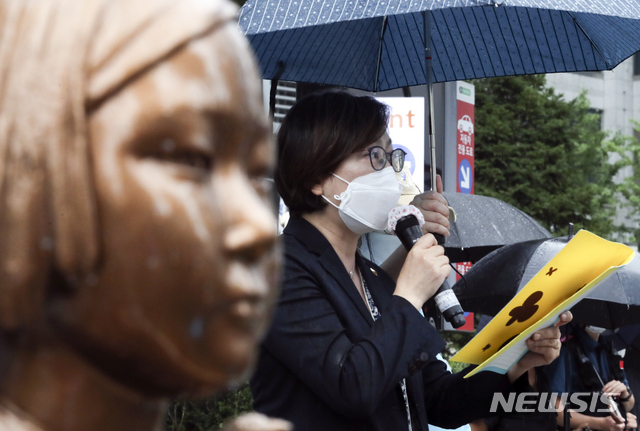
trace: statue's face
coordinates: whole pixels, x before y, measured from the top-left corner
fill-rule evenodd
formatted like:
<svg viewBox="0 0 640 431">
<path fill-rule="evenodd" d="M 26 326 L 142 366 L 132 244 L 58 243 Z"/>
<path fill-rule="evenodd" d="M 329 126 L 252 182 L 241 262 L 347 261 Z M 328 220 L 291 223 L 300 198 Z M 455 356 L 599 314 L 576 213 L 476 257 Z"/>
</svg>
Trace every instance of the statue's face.
<svg viewBox="0 0 640 431">
<path fill-rule="evenodd" d="M 269 182 L 264 180 L 272 168 L 272 147 L 262 107 L 259 81 L 244 40 L 231 22 L 211 35 L 193 42 L 131 83 L 90 114 L 89 128 L 101 231 L 102 256 L 96 272 L 66 298 L 55 300 L 53 316 L 71 344 L 113 377 L 152 394 L 170 394 L 181 391 L 204 393 L 222 388 L 244 376 L 255 358 L 257 345 L 266 328 L 276 292 L 277 258 L 274 248 L 277 225 L 269 203 Z"/>
</svg>

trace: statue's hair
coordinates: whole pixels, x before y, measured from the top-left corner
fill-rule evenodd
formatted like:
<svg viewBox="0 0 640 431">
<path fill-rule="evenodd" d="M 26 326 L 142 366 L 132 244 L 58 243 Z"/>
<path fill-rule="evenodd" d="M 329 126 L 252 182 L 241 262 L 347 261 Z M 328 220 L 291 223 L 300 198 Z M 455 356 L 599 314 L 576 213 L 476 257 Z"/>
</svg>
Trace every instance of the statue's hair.
<svg viewBox="0 0 640 431">
<path fill-rule="evenodd" d="M 209 34 L 222 24 L 234 19 L 238 8 L 221 0 L 0 0 L 0 327 L 9 330 L 27 324 L 41 313 L 47 282 L 54 268 L 71 281 L 82 279 L 95 268 L 101 249 L 87 126 L 87 117 L 106 100 L 141 75 L 179 50 L 194 39 Z"/>
</svg>

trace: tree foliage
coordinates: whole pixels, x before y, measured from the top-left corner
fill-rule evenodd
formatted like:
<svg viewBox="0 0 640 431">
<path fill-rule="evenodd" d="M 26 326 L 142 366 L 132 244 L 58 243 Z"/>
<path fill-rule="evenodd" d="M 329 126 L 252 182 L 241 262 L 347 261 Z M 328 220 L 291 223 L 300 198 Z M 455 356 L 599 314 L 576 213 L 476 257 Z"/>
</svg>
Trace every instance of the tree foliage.
<svg viewBox="0 0 640 431">
<path fill-rule="evenodd" d="M 614 226 L 613 218 L 616 210 L 617 193 L 631 196 L 630 180 L 618 185 L 614 181 L 614 176 L 632 162 L 634 151 L 637 157 L 637 141 L 617 135 L 607 141 L 607 134 L 600 130 L 600 115 L 591 111 L 584 95 L 568 102 L 552 88 L 547 87 L 544 75 L 529 75 L 478 80 L 474 81 L 476 93 L 475 186 L 476 193 L 502 199 L 529 214 L 556 235 L 566 235 L 568 223 L 574 223 L 576 231 L 583 227 L 605 238 L 621 228 Z M 619 161 L 609 164 L 611 153 L 619 154 Z"/>
<path fill-rule="evenodd" d="M 212 431 L 221 429 L 225 422 L 242 414 L 252 410 L 252 398 L 248 383 L 237 389 L 222 395 L 197 401 L 194 401 L 182 398 L 174 400 L 171 404 L 165 417 L 165 431 Z"/>
</svg>

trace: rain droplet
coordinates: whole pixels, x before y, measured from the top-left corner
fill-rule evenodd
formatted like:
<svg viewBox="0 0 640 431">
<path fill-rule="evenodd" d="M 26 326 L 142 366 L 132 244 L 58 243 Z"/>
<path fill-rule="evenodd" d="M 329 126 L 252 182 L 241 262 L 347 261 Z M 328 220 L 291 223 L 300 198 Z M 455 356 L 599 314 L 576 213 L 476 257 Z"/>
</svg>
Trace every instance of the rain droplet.
<svg viewBox="0 0 640 431">
<path fill-rule="evenodd" d="M 157 269 L 160 265 L 160 259 L 156 256 L 151 256 L 147 258 L 146 263 L 149 269 Z"/>
<path fill-rule="evenodd" d="M 204 327 L 204 323 L 202 318 L 198 317 L 199 318 L 194 318 L 191 323 L 189 331 L 191 337 L 194 338 L 199 338 L 202 336 Z"/>
<path fill-rule="evenodd" d="M 43 237 L 40 242 L 40 248 L 45 251 L 49 251 L 53 249 L 54 242 L 52 238 L 50 237 Z"/>
<path fill-rule="evenodd" d="M 99 278 L 95 273 L 91 273 L 87 275 L 85 279 L 85 283 L 90 286 L 93 286 L 97 284 L 99 280 Z"/>
</svg>

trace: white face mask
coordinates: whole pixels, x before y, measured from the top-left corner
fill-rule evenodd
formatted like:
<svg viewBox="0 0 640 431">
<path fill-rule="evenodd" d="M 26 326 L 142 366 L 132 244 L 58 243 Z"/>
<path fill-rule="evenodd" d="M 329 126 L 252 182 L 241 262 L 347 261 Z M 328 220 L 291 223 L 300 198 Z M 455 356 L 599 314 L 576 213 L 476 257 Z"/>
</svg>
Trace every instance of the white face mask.
<svg viewBox="0 0 640 431">
<path fill-rule="evenodd" d="M 603 333 L 606 329 L 607 328 L 602 328 L 594 326 L 589 325 L 585 327 L 585 329 L 595 334 L 599 334 Z"/>
<path fill-rule="evenodd" d="M 339 207 L 322 194 L 324 199 L 339 210 L 339 215 L 350 230 L 357 234 L 362 234 L 373 231 L 386 229 L 389 212 L 396 206 L 401 193 L 401 187 L 397 180 L 396 174 L 391 166 L 381 170 L 355 178 L 351 183 L 334 174 L 332 174 L 349 185 L 340 196 L 334 195 L 335 199 L 340 201 Z"/>
</svg>

